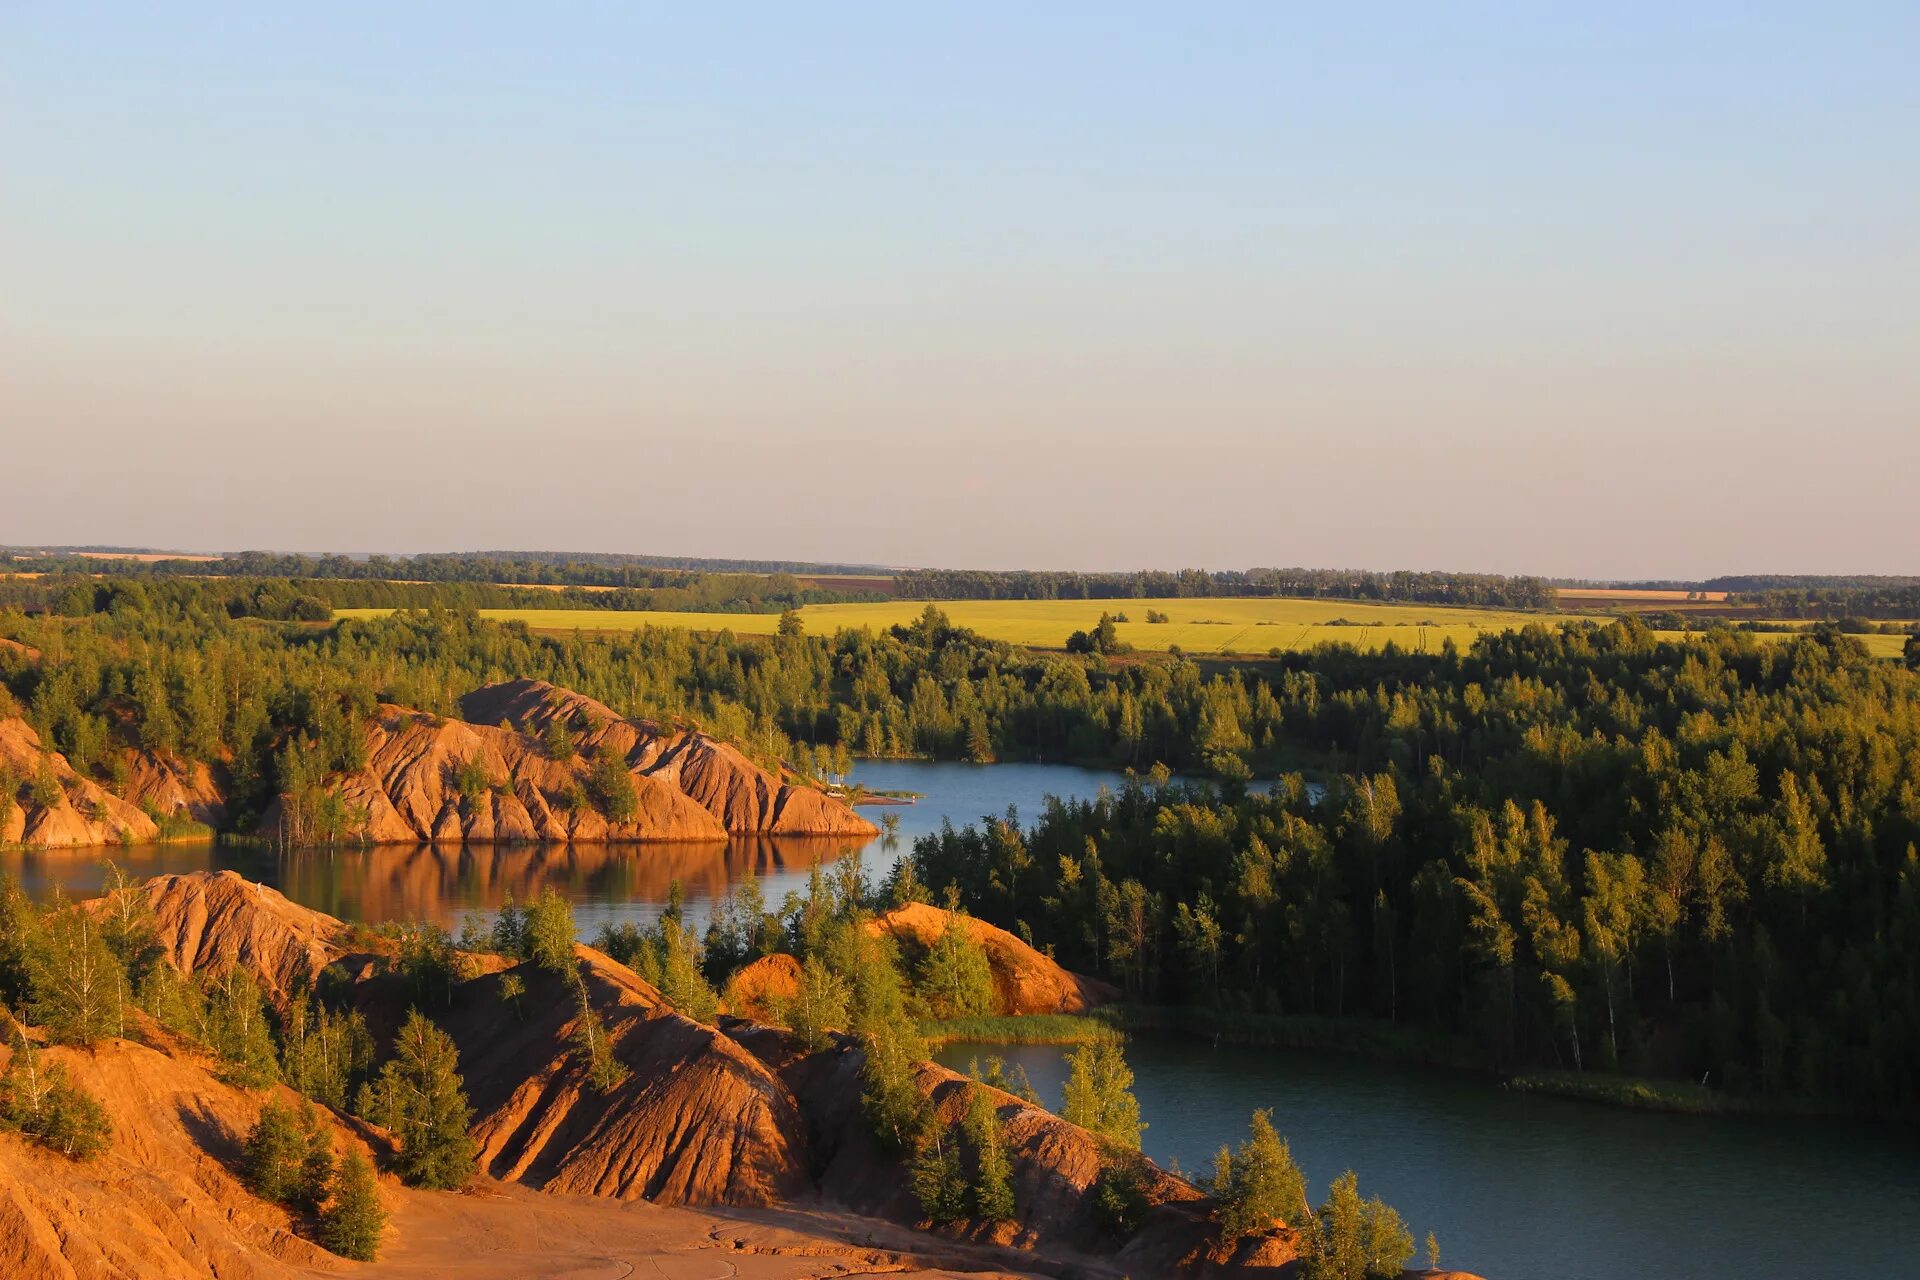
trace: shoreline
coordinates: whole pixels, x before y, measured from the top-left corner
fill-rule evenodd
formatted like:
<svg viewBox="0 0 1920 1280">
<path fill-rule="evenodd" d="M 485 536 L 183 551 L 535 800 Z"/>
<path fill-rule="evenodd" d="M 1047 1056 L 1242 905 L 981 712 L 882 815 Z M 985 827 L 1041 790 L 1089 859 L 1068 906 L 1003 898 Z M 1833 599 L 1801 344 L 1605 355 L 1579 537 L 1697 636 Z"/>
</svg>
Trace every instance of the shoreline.
<svg viewBox="0 0 1920 1280">
<path fill-rule="evenodd" d="M 1868 1111 L 1817 1098 L 1795 1097 L 1766 1098 L 1720 1093 L 1686 1081 L 1607 1073 L 1542 1070 L 1505 1072 L 1485 1066 L 1465 1041 L 1374 1021 L 1250 1014 L 1161 1006 L 1114 1004 L 1080 1015 L 1032 1015 L 928 1023 L 922 1030 L 934 1047 L 961 1042 L 1007 1045 L 1078 1045 L 1106 1038 L 1092 1027 L 1104 1026 L 1123 1036 L 1139 1033 L 1174 1035 L 1194 1040 L 1347 1057 L 1380 1064 L 1433 1068 L 1478 1079 L 1495 1089 L 1621 1109 L 1681 1115 L 1783 1119 L 1833 1119 L 1879 1122 L 1920 1133 L 1920 1114 Z M 1030 1019 L 1050 1024 L 1027 1034 L 1021 1024 Z"/>
</svg>

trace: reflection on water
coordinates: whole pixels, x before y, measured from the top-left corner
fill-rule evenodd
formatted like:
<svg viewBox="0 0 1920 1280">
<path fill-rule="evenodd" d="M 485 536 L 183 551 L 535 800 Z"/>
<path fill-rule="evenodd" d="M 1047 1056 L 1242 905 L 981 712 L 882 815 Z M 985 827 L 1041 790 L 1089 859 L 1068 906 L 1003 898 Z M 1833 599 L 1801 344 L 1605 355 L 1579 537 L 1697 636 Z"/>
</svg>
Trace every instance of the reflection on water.
<svg viewBox="0 0 1920 1280">
<path fill-rule="evenodd" d="M 433 845 L 385 846 L 367 850 L 300 849 L 280 860 L 279 887 L 293 899 L 348 920 L 429 919 L 455 929 L 470 912 L 490 914 L 509 896 L 524 903 L 545 888 L 554 888 L 572 903 L 584 936 L 591 936 L 603 922 L 619 919 L 651 924 L 669 898 L 671 884 L 678 881 L 692 917 L 703 922 L 711 905 L 749 873 L 758 878 L 769 901 L 777 903 L 787 890 L 803 890 L 813 864 L 827 865 L 852 851 L 852 842 L 828 839 L 749 837 L 727 841 L 650 844 Z"/>
<path fill-rule="evenodd" d="M 911 848 L 913 837 L 936 830 L 944 820 L 964 825 L 1015 807 L 1026 821 L 1037 816 L 1048 794 L 1078 799 L 1121 784 L 1122 774 L 1064 766 L 939 764 L 907 761 L 869 761 L 858 764 L 854 777 L 874 791 L 913 791 L 922 797 L 915 804 L 868 808 L 875 821 L 894 817 L 898 838 L 847 839 L 748 837 L 712 842 L 481 845 L 433 844 L 270 850 L 191 844 L 0 854 L 0 868 L 19 876 L 30 895 L 42 899 L 56 887 L 76 898 L 98 893 L 109 857 L 135 878 L 171 872 L 230 869 L 279 889 L 296 902 L 350 921 L 433 920 L 456 932 L 469 914 L 489 918 L 508 895 L 521 902 L 552 886 L 572 903 L 580 934 L 588 939 L 608 922 L 653 923 L 678 881 L 695 925 L 703 928 L 712 905 L 751 870 L 771 906 L 790 891 L 803 892 L 811 869 L 857 852 L 870 876 L 881 877 Z"/>
</svg>

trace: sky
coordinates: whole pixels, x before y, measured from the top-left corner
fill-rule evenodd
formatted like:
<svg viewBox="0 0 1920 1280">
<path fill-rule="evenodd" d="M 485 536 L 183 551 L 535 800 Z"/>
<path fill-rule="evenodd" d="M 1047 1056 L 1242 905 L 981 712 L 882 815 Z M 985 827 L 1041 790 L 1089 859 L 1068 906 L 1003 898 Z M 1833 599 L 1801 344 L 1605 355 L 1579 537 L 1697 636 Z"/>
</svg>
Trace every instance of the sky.
<svg viewBox="0 0 1920 1280">
<path fill-rule="evenodd" d="M 0 542 L 396 552 L 510 547 L 995 568 L 1350 566 L 1647 578 L 1746 572 L 1920 573 L 1920 6 L 1893 4 L 675 4 L 152 3 L 10 0 L 0 6 Z"/>
</svg>

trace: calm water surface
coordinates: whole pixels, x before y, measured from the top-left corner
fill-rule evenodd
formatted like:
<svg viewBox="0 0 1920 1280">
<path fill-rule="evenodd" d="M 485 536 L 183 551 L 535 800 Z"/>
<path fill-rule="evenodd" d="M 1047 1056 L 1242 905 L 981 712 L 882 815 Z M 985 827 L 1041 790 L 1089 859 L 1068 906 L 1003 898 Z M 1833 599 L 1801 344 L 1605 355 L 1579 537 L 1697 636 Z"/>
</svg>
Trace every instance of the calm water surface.
<svg viewBox="0 0 1920 1280">
<path fill-rule="evenodd" d="M 74 896 L 97 893 L 108 855 L 133 876 L 227 868 L 277 888 L 297 902 L 354 922 L 431 919 L 456 930 L 470 913 L 489 918 L 508 894 L 520 902 L 551 886 L 571 900 L 582 937 L 591 938 L 605 922 L 653 923 L 678 880 L 696 922 L 750 869 L 774 905 L 790 890 L 803 892 L 812 867 L 858 853 L 871 877 L 881 878 L 919 835 L 938 830 L 944 819 L 962 825 L 1015 808 L 1026 822 L 1037 817 L 1047 796 L 1088 797 L 1123 784 L 1124 774 L 1053 765 L 978 765 L 899 761 L 861 761 L 852 776 L 873 791 L 911 791 L 924 797 L 914 804 L 870 806 L 861 811 L 878 825 L 889 815 L 897 818 L 895 837 L 865 841 L 752 837 L 727 841 L 628 845 L 435 845 L 294 849 L 284 853 L 209 845 L 161 845 L 109 850 L 0 854 L 0 866 L 11 870 L 37 898 L 57 887 Z"/>
<path fill-rule="evenodd" d="M 1357 1170 L 1363 1194 L 1378 1194 L 1402 1213 L 1419 1241 L 1432 1229 L 1440 1239 L 1444 1263 L 1500 1280 L 1795 1280 L 1920 1276 L 1920 1145 L 1855 1124 L 1661 1115 L 1505 1092 L 1476 1078 L 1367 1064 L 1335 1057 L 1143 1036 L 1126 1047 L 1145 1121 L 1144 1149 L 1158 1161 L 1176 1160 L 1189 1174 L 1203 1169 L 1221 1143 L 1242 1141 L 1253 1109 L 1269 1107 L 1318 1197 L 1342 1169 Z M 939 1050 L 940 1061 L 960 1069 L 992 1053 L 1024 1067 L 1046 1104 L 1058 1106 L 1065 1077 L 1064 1049 L 956 1044 Z"/>
<path fill-rule="evenodd" d="M 1320 1195 L 1331 1177 L 1347 1167 L 1404 1214 L 1418 1237 L 1435 1230 L 1446 1262 L 1501 1280 L 1801 1280 L 1813 1277 L 1920 1277 L 1920 1143 L 1853 1125 L 1651 1115 L 1503 1092 L 1478 1079 L 1361 1064 L 1343 1059 L 1146 1037 L 1129 1044 L 1150 1155 L 1198 1171 L 1222 1142 L 1239 1142 L 1252 1109 L 1269 1106 Z M 551 885 L 571 899 L 583 936 L 614 920 L 653 921 L 678 879 L 697 918 L 750 868 L 775 903 L 787 889 L 802 889 L 813 861 L 831 862 L 856 851 L 847 842 L 744 839 L 710 845 L 427 847 L 272 852 L 177 845 L 110 851 L 132 875 L 230 867 L 313 907 L 350 920 L 434 919 L 456 929 L 467 914 L 490 915 L 508 892 L 520 901 Z M 874 761 L 858 764 L 854 777 L 874 790 L 911 790 L 925 796 L 917 805 L 865 809 L 876 820 L 897 814 L 897 841 L 873 840 L 857 851 L 875 877 L 945 818 L 959 825 L 1015 808 L 1030 822 L 1048 794 L 1086 798 L 1123 782 L 1119 774 L 1051 765 L 977 765 Z M 57 886 L 80 896 L 98 891 L 103 851 L 0 855 L 37 897 Z M 952 1066 L 992 1052 L 1024 1065 L 1046 1101 L 1057 1105 L 1064 1074 L 1060 1050 L 955 1045 L 939 1055 Z"/>
</svg>

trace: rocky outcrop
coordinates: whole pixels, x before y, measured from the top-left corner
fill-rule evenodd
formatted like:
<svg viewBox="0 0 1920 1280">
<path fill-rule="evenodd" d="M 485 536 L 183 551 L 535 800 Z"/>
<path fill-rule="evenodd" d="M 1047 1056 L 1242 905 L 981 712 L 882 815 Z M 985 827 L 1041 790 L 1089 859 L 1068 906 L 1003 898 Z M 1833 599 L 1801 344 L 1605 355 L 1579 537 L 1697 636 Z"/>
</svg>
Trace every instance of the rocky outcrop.
<svg viewBox="0 0 1920 1280">
<path fill-rule="evenodd" d="M 993 975 L 999 1014 L 1082 1013 L 1118 998 L 1120 991 L 1103 981 L 1074 974 L 1007 931 L 970 916 L 955 916 L 942 908 L 916 903 L 897 908 L 873 920 L 871 929 L 891 935 L 914 953 L 931 948 L 956 919 L 984 949 Z"/>
<path fill-rule="evenodd" d="M 838 800 L 810 787 L 782 781 L 755 765 L 733 747 L 692 731 L 666 731 L 649 722 L 617 719 L 604 705 L 542 682 L 514 681 L 485 687 L 462 701 L 463 721 L 383 704 L 366 731 L 366 766 L 326 784 L 350 812 L 352 835 L 373 843 L 474 842 L 721 841 L 740 834 L 873 837 L 878 830 Z M 623 761 L 634 795 L 633 814 L 615 821 L 594 793 L 592 771 L 603 754 Z M 298 807 L 282 804 L 267 814 L 266 831 L 298 843 L 303 837 L 304 819 Z M 567 723 L 575 750 L 563 759 L 548 753 L 540 737 L 555 718 Z"/>
<path fill-rule="evenodd" d="M 41 1061 L 63 1065 L 72 1080 L 102 1101 L 114 1126 L 107 1153 L 85 1164 L 70 1161 L 6 1132 L 0 1132 L 0 1275 L 11 1277 L 106 1278 L 275 1280 L 348 1269 L 347 1265 L 295 1233 L 287 1212 L 250 1194 L 234 1173 L 241 1143 L 270 1096 L 293 1100 L 283 1089 L 254 1095 L 221 1083 L 196 1056 L 124 1041 L 107 1041 L 90 1050 L 44 1049 Z M 363 1144 L 322 1110 L 321 1115 L 337 1153 Z M 0 1063 L 12 1052 L 0 1048 Z"/>
<path fill-rule="evenodd" d="M 20 717 L 0 718 L 0 772 L 16 783 L 11 793 L 0 797 L 0 843 L 52 848 L 93 846 L 155 839 L 159 833 L 158 825 L 137 805 L 130 803 L 74 771 L 64 756 L 44 745 L 35 730 Z"/>
</svg>

